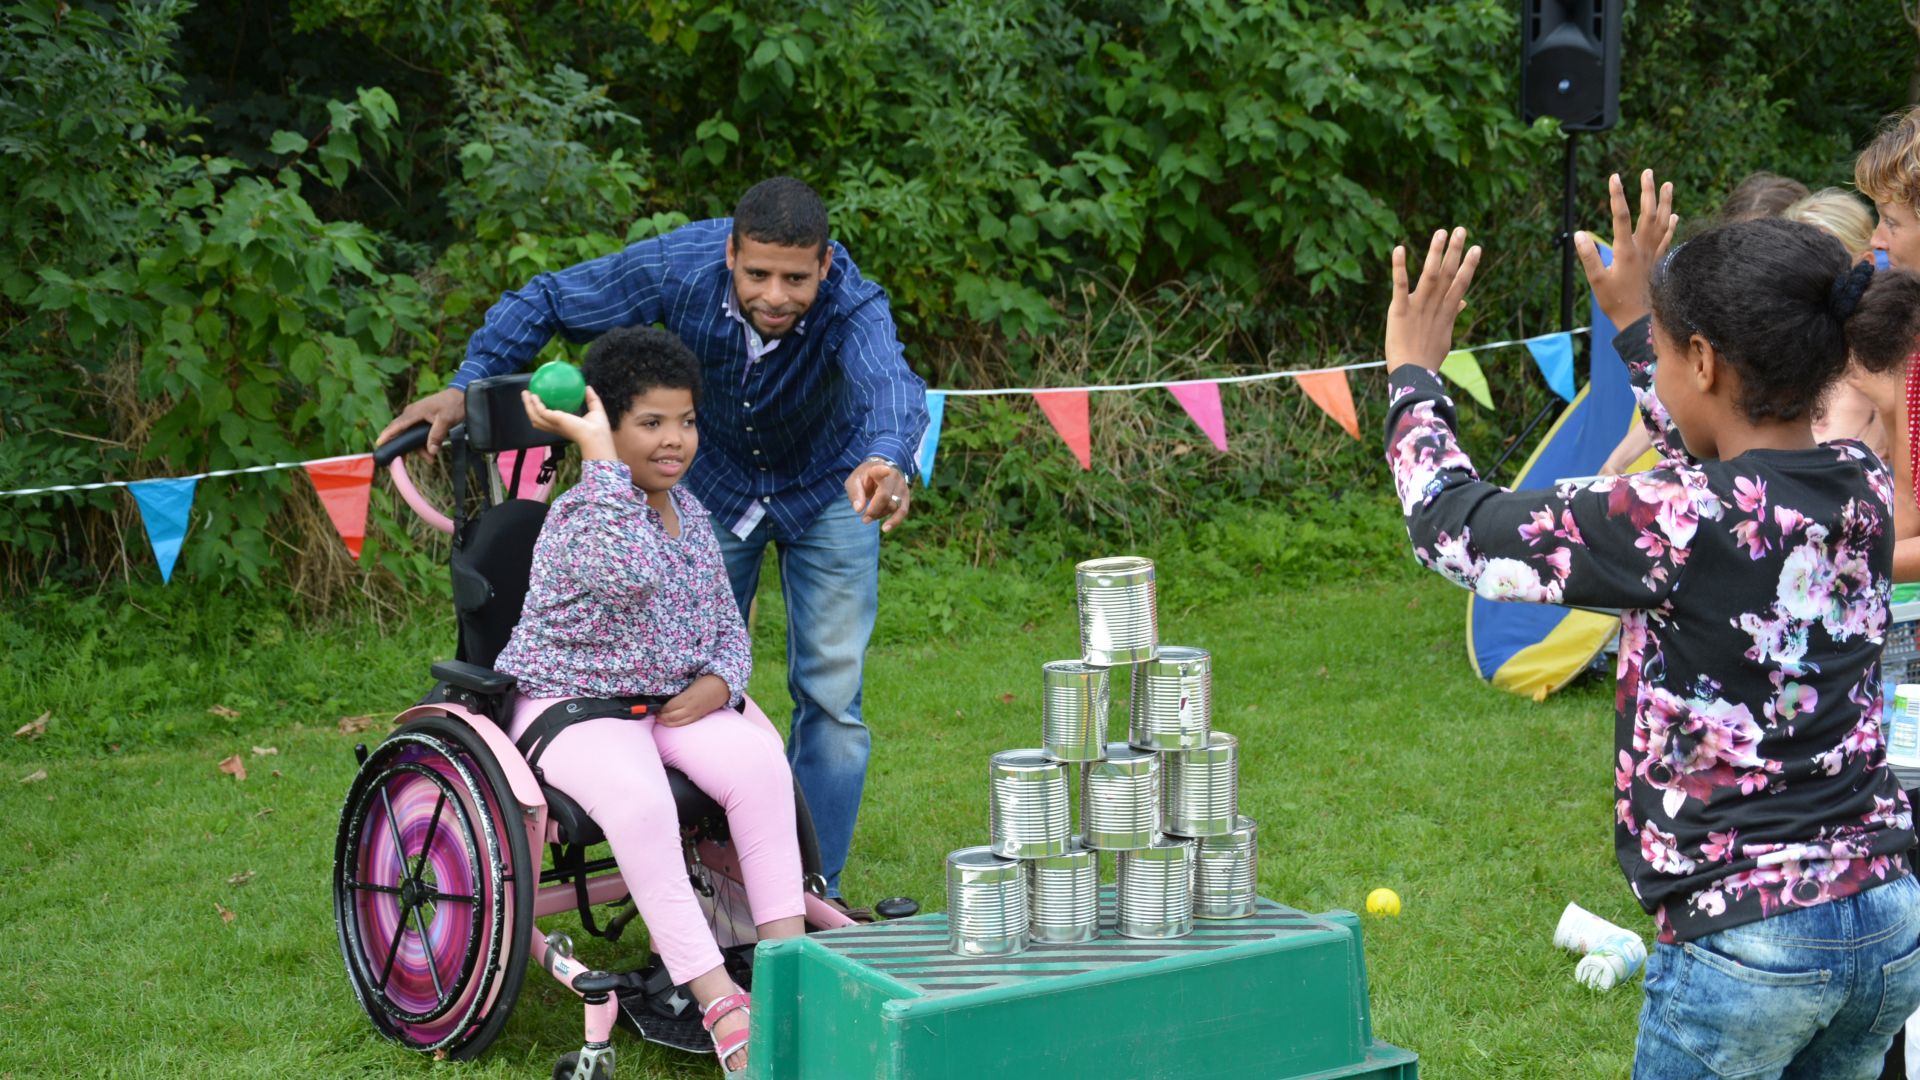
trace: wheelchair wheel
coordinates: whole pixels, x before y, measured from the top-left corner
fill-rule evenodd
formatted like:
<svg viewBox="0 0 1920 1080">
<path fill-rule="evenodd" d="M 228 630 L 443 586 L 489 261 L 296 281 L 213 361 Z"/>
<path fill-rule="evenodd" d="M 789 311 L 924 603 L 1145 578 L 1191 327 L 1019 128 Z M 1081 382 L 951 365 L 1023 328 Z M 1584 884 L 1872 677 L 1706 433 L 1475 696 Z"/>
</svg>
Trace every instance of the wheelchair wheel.
<svg viewBox="0 0 1920 1080">
<path fill-rule="evenodd" d="M 441 1052 L 456 1059 L 477 1056 L 501 1030 L 518 995 L 528 962 L 537 863 L 532 862 L 519 806 L 493 755 L 478 735 L 456 717 L 436 716 L 406 724 L 371 752 L 358 771 L 341 814 L 332 889 L 340 946 L 356 995 L 380 1033 L 416 1050 Z"/>
</svg>

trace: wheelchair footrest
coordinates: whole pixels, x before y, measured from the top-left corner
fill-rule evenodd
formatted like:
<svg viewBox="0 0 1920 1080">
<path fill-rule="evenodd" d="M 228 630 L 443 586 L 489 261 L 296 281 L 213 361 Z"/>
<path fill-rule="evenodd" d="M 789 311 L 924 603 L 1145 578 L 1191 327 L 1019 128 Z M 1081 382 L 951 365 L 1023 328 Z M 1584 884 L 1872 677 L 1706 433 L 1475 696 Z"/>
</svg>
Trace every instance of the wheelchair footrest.
<svg viewBox="0 0 1920 1080">
<path fill-rule="evenodd" d="M 711 1054 L 715 1046 L 701 1024 L 698 1007 L 689 1009 L 685 1017 L 670 1017 L 654 1011 L 642 998 L 619 994 L 620 1011 L 619 1023 L 647 1041 L 698 1054 Z"/>
</svg>

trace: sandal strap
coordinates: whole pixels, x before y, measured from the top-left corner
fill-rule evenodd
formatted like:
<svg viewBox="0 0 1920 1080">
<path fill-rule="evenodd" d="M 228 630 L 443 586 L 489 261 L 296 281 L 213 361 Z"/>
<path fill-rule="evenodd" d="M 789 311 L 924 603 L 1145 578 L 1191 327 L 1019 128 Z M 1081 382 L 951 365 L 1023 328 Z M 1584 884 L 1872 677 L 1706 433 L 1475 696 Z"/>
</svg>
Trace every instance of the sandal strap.
<svg viewBox="0 0 1920 1080">
<path fill-rule="evenodd" d="M 715 1054 L 725 1067 L 725 1061 L 747 1046 L 750 1040 L 750 1030 L 743 1029 L 723 1039 L 715 1039 Z"/>
<path fill-rule="evenodd" d="M 750 995 L 743 993 L 734 993 L 715 999 L 704 1008 L 701 1020 L 702 1025 L 710 1034 L 719 1020 L 736 1011 L 750 1011 Z"/>
</svg>

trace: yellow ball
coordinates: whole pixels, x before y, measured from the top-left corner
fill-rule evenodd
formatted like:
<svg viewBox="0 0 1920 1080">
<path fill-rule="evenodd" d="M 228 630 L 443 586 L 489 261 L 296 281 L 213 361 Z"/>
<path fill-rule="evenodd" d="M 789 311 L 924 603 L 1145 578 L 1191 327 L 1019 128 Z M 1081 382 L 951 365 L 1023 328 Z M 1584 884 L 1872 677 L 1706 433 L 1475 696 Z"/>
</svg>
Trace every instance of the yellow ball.
<svg viewBox="0 0 1920 1080">
<path fill-rule="evenodd" d="M 1401 899 L 1393 890 L 1386 888 L 1377 888 L 1370 892 L 1366 899 L 1366 909 L 1369 914 L 1380 916 L 1398 916 L 1401 910 Z"/>
</svg>

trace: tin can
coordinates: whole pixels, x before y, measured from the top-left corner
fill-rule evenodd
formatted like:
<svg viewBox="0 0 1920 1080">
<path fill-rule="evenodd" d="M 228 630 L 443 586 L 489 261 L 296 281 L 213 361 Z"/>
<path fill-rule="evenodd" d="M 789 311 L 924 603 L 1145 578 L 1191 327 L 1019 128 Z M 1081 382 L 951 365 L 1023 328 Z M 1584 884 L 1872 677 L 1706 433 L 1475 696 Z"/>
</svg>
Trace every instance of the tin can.
<svg viewBox="0 0 1920 1080">
<path fill-rule="evenodd" d="M 969 847 L 951 852 L 947 859 L 947 902 L 950 951 L 963 956 L 1004 956 L 1019 953 L 1027 947 L 1029 914 L 1025 869 L 1020 861 L 1000 857 L 986 847 Z"/>
<path fill-rule="evenodd" d="M 1025 860 L 1031 941 L 1050 943 L 1075 943 L 1093 940 L 1098 932 L 1099 855 L 1093 850 L 1077 846 L 1062 855 Z"/>
<path fill-rule="evenodd" d="M 1205 919 L 1235 919 L 1253 915 L 1257 902 L 1257 835 L 1255 821 L 1243 815 L 1237 817 L 1233 831 L 1221 835 L 1204 837 L 1196 841 L 1193 911 L 1195 917 Z"/>
<path fill-rule="evenodd" d="M 1192 886 L 1193 882 L 1193 842 L 1168 838 L 1151 848 L 1122 852 L 1117 855 L 1117 930 L 1120 935 L 1132 938 L 1176 938 L 1192 933 L 1193 926 Z"/>
<path fill-rule="evenodd" d="M 1076 660 L 1051 661 L 1043 666 L 1043 749 L 1052 760 L 1071 762 L 1096 761 L 1104 757 L 1110 700 L 1109 670 Z"/>
<path fill-rule="evenodd" d="M 1157 750 L 1193 749 L 1206 746 L 1211 724 L 1211 655 L 1205 650 L 1180 646 L 1161 646 L 1155 659 L 1142 662 L 1134 668 L 1130 707 L 1129 742 L 1138 747 Z"/>
<path fill-rule="evenodd" d="M 1186 837 L 1215 836 L 1233 832 L 1237 817 L 1237 739 L 1223 732 L 1212 731 L 1204 748 L 1164 752 L 1162 767 L 1162 825 L 1165 833 Z"/>
<path fill-rule="evenodd" d="M 1081 788 L 1081 842 L 1088 848 L 1117 851 L 1151 847 L 1161 840 L 1160 781 L 1161 755 L 1120 743 L 1108 744 L 1104 760 L 1084 766 Z"/>
<path fill-rule="evenodd" d="M 1041 749 L 1018 749 L 999 752 L 991 758 L 990 845 L 993 852 L 1007 858 L 1026 858 L 1065 854 L 1071 842 L 1070 806 L 1065 766 L 1052 760 Z"/>
<path fill-rule="evenodd" d="M 1075 567 L 1083 660 L 1090 665 L 1109 666 L 1134 663 L 1153 658 L 1157 650 L 1157 616 L 1154 566 L 1150 560 L 1136 557 L 1117 557 L 1085 561 Z"/>
</svg>

